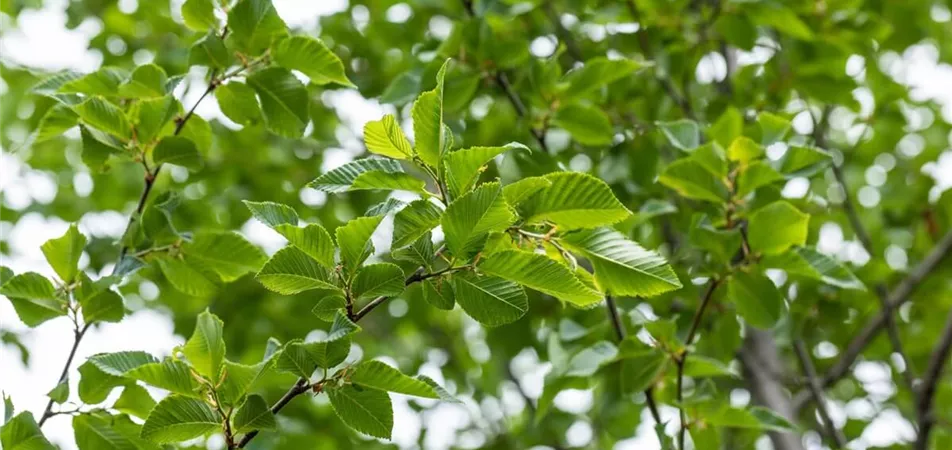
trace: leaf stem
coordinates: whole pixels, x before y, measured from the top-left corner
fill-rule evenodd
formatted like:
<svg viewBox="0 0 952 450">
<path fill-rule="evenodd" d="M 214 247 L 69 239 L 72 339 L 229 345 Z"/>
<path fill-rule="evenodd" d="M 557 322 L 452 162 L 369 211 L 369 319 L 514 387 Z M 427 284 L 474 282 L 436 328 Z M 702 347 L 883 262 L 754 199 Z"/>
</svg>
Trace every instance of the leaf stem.
<svg viewBox="0 0 952 450">
<path fill-rule="evenodd" d="M 624 327 L 619 315 L 617 306 L 612 296 L 606 294 L 605 299 L 610 321 L 614 330 L 616 337 L 619 342 L 624 341 L 626 334 Z M 643 391 L 646 398 L 646 403 L 653 418 L 657 424 L 662 424 L 660 414 L 654 396 L 654 389 L 652 385 Z"/>
<path fill-rule="evenodd" d="M 59 385 L 67 380 L 70 367 L 79 347 L 81 341 L 91 324 L 88 323 L 80 327 L 77 322 L 74 332 L 74 340 L 69 354 L 57 383 Z M 50 399 L 48 402 L 43 414 L 38 422 L 38 426 L 42 427 L 47 420 L 56 414 L 52 412 L 52 407 L 54 403 L 54 399 Z"/>
<path fill-rule="evenodd" d="M 720 282 L 718 278 L 712 278 L 702 297 L 701 302 L 694 315 L 692 322 L 685 340 L 685 347 L 683 351 L 675 360 L 677 368 L 677 399 L 679 406 L 680 428 L 678 435 L 678 448 L 684 450 L 685 435 L 687 430 L 687 419 L 683 403 L 683 387 L 684 367 L 689 353 L 689 349 L 695 337 L 701 321 L 706 310 Z"/>
</svg>

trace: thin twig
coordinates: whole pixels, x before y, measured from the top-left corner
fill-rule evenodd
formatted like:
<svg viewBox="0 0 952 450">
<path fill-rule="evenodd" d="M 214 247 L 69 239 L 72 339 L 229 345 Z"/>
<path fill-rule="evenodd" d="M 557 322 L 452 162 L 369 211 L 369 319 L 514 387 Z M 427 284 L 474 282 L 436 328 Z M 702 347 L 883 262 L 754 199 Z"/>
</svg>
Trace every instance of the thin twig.
<svg viewBox="0 0 952 450">
<path fill-rule="evenodd" d="M 80 343 L 85 334 L 88 330 L 91 324 L 89 322 L 83 326 L 74 330 L 74 339 L 73 344 L 60 376 L 57 383 L 57 386 L 67 380 L 70 367 L 78 349 Z M 54 401 L 51 397 L 38 423 L 40 427 L 51 417 L 53 416 L 52 408 Z"/>
<path fill-rule="evenodd" d="M 690 345 L 691 346 L 704 314 L 720 281 L 718 278 L 712 279 L 704 293 L 700 304 L 694 315 L 691 326 L 685 340 L 685 347 L 683 351 L 676 360 L 677 370 L 677 399 L 679 407 L 680 424 L 680 428 L 678 436 L 679 449 L 684 449 L 684 443 L 687 426 L 687 420 L 683 402 L 683 382 L 684 368 L 689 352 Z"/>
<path fill-rule="evenodd" d="M 272 414 L 276 414 L 280 411 L 292 400 L 296 397 L 308 391 L 310 387 L 307 378 L 300 378 L 271 408 Z M 259 430 L 254 430 L 244 435 L 237 445 L 238 448 L 243 448 L 253 439 L 259 434 Z"/>
<path fill-rule="evenodd" d="M 616 336 L 619 342 L 625 340 L 626 334 L 623 323 L 621 321 L 615 301 L 610 295 L 606 295 L 605 297 L 608 314 Z M 662 424 L 660 414 L 654 396 L 653 386 L 649 386 L 644 392 L 649 410 L 653 418 L 657 424 Z"/>
<path fill-rule="evenodd" d="M 831 418 L 823 397 L 823 391 L 809 353 L 802 339 L 797 339 L 794 343 L 794 349 L 805 374 L 807 378 L 809 388 L 817 405 L 817 410 L 820 416 L 822 423 L 834 444 L 836 448 L 844 448 L 846 445 L 846 440 L 841 431 L 837 429 Z"/>
<path fill-rule="evenodd" d="M 952 251 L 952 231 L 948 231 L 943 237 L 933 248 L 930 252 L 890 293 L 887 299 L 890 309 L 895 309 L 910 301 L 915 290 L 925 278 L 931 274 L 945 259 Z M 866 347 L 886 325 L 886 310 L 871 319 L 867 323 L 846 347 L 835 364 L 828 370 L 822 380 L 822 387 L 828 387 L 845 376 L 855 361 Z M 810 400 L 810 394 L 806 392 L 798 393 L 794 402 L 797 408 L 801 407 Z"/>
<path fill-rule="evenodd" d="M 921 393 L 917 407 L 919 419 L 919 434 L 915 446 L 916 450 L 926 450 L 928 446 L 930 433 L 935 423 L 934 414 L 932 410 L 937 387 L 945 365 L 949 362 L 950 350 L 952 350 L 952 310 L 947 317 L 939 342 L 935 347 L 930 357 L 929 363 L 923 377 L 921 388 Z"/>
</svg>

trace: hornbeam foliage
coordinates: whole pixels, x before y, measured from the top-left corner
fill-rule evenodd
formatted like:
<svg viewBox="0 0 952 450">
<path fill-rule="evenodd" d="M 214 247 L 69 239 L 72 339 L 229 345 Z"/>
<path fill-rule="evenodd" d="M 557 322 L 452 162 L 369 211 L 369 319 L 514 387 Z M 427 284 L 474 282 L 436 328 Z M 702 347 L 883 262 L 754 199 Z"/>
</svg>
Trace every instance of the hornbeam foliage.
<svg viewBox="0 0 952 450">
<path fill-rule="evenodd" d="M 952 448 L 950 358 L 952 351 L 952 199 L 947 166 L 952 129 L 942 67 L 952 58 L 952 4 L 929 0 L 886 2 L 477 0 L 353 2 L 318 9 L 263 0 L 108 1 L 0 2 L 5 27 L 29 29 L 36 14 L 63 14 L 71 36 L 85 36 L 100 69 L 47 73 L 28 64 L 31 39 L 4 38 L 0 143 L 4 151 L 0 291 L 13 308 L 0 329 L 5 355 L 18 353 L 25 366 L 63 354 L 62 370 L 28 379 L 43 386 L 4 386 L 3 449 L 334 448 L 612 448 L 616 445 L 666 449 Z M 180 340 L 160 353 L 145 352 L 114 331 L 143 317 L 169 317 Z M 73 329 L 56 350 L 25 345 L 43 333 Z M 85 356 L 90 333 L 104 333 L 113 351 Z M 562 401 L 570 390 L 592 396 L 588 409 Z M 45 409 L 25 410 L 37 388 L 46 393 Z M 39 246 L 50 227 L 66 231 Z"/>
</svg>

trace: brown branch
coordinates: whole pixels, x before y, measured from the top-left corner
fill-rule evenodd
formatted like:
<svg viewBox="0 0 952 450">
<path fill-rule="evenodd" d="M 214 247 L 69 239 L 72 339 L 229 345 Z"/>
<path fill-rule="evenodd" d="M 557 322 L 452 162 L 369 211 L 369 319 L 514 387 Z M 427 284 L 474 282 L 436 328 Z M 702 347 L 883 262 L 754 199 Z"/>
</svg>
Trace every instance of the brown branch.
<svg viewBox="0 0 952 450">
<path fill-rule="evenodd" d="M 685 341 L 685 347 L 681 355 L 676 358 L 677 372 L 677 400 L 679 405 L 680 427 L 678 438 L 678 448 L 685 449 L 684 443 L 687 426 L 687 420 L 683 402 L 683 384 L 684 366 L 689 354 L 689 348 L 693 341 L 701 321 L 706 310 L 720 281 L 719 279 L 713 278 L 709 284 L 702 298 L 701 303 L 696 311 L 690 328 Z"/>
<path fill-rule="evenodd" d="M 80 343 L 85 334 L 88 330 L 91 324 L 89 322 L 80 328 L 78 326 L 74 331 L 74 340 L 69 354 L 57 383 L 57 386 L 67 380 L 70 367 L 78 349 Z M 49 418 L 55 415 L 52 411 L 54 400 L 51 398 L 48 402 L 43 414 L 38 423 L 41 428 Z"/>
<path fill-rule="evenodd" d="M 888 295 L 887 300 L 890 309 L 895 309 L 911 300 L 913 294 L 918 285 L 938 267 L 952 251 L 952 231 L 948 231 L 943 237 L 933 248 L 930 252 Z M 828 387 L 846 375 L 852 365 L 866 347 L 876 336 L 886 324 L 886 311 L 884 310 L 872 318 L 866 324 L 847 346 L 837 361 L 826 373 L 822 381 L 822 387 Z M 795 402 L 797 408 L 801 407 L 810 400 L 809 393 L 798 393 Z"/>
<path fill-rule="evenodd" d="M 923 377 L 917 409 L 919 420 L 919 434 L 915 446 L 915 450 L 926 450 L 928 446 L 930 433 L 935 423 L 932 410 L 936 392 L 944 367 L 948 363 L 952 344 L 952 310 L 948 315 L 939 341 L 932 353 L 926 370 Z"/>
<path fill-rule="evenodd" d="M 846 445 L 846 440 L 841 431 L 837 429 L 830 416 L 825 402 L 823 396 L 823 391 L 809 353 L 804 343 L 800 338 L 794 341 L 794 349 L 808 381 L 808 386 L 816 404 L 822 423 L 834 444 L 834 448 L 844 448 Z"/>
<path fill-rule="evenodd" d="M 606 295 L 605 299 L 610 321 L 613 327 L 616 336 L 619 342 L 623 341 L 626 337 L 626 333 L 618 312 L 617 306 L 614 300 L 610 295 Z M 653 418 L 657 424 L 662 424 L 660 414 L 654 396 L 653 386 L 649 386 L 644 392 L 646 399 L 646 403 Z"/>
</svg>

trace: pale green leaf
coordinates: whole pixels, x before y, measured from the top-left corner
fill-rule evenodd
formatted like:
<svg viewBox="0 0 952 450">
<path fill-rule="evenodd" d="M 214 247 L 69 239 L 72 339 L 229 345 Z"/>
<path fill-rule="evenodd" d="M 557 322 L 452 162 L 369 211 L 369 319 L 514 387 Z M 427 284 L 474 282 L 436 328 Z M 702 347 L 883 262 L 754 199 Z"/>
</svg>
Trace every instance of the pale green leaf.
<svg viewBox="0 0 952 450">
<path fill-rule="evenodd" d="M 361 363 L 354 367 L 349 380 L 356 385 L 366 388 L 375 389 L 420 397 L 436 399 L 440 397 L 429 384 L 418 379 L 407 376 L 398 370 L 380 361 L 370 360 Z"/>
<path fill-rule="evenodd" d="M 64 235 L 58 238 L 49 240 L 42 245 L 41 249 L 47 261 L 64 283 L 69 284 L 73 282 L 78 272 L 78 263 L 87 241 L 85 236 L 81 234 L 75 224 L 71 224 Z"/>
<path fill-rule="evenodd" d="M 282 136 L 290 138 L 297 138 L 301 137 L 309 121 L 308 107 L 309 103 L 309 97 L 306 87 L 288 70 L 276 67 L 272 67 L 256 72 L 247 78 L 247 83 L 258 94 L 265 123 L 268 129 Z M 263 0 L 243 0 L 246 2 Z"/>
<path fill-rule="evenodd" d="M 364 126 L 363 133 L 365 145 L 370 152 L 392 158 L 399 159 L 410 159 L 415 155 L 411 145 L 393 115 L 388 114 L 378 121 L 370 121 Z"/>
<path fill-rule="evenodd" d="M 683 150 L 688 151 L 700 146 L 700 130 L 698 124 L 692 120 L 684 119 L 674 121 L 657 123 L 658 128 L 667 139 L 670 144 L 676 148 Z"/>
<path fill-rule="evenodd" d="M 137 67 L 130 76 L 119 88 L 119 95 L 123 97 L 132 98 L 149 98 L 162 97 L 166 95 L 166 91 L 165 87 L 168 81 L 167 73 L 160 66 L 153 64 L 146 64 Z"/>
<path fill-rule="evenodd" d="M 439 225 L 443 212 L 436 204 L 425 199 L 421 199 L 410 203 L 403 209 L 395 214 L 393 222 L 394 231 L 392 241 L 392 248 L 400 248 L 411 244 L 438 225 Z"/>
<path fill-rule="evenodd" d="M 452 195 L 457 196 L 464 194 L 474 186 L 485 165 L 495 157 L 508 151 L 521 149 L 529 151 L 528 147 L 518 143 L 512 143 L 499 147 L 473 147 L 459 150 L 448 153 L 444 156 L 445 176 L 446 183 Z"/>
<path fill-rule="evenodd" d="M 297 226 L 299 219 L 295 210 L 289 206 L 283 204 L 272 202 L 254 202 L 245 200 L 243 202 L 257 220 L 273 228 L 283 225 L 288 225 Z"/>
<path fill-rule="evenodd" d="M 258 273 L 256 279 L 267 288 L 275 292 L 285 295 L 291 295 L 308 290 L 316 289 L 329 290 L 338 290 L 331 273 L 324 267 L 304 252 L 295 247 L 288 246 L 275 253 Z"/>
<path fill-rule="evenodd" d="M 214 31 L 211 31 L 193 44 L 189 50 L 188 59 L 189 66 L 205 66 L 216 69 L 224 69 L 230 66 L 233 60 L 232 52 L 228 50 L 223 39 Z"/>
<path fill-rule="evenodd" d="M 236 433 L 245 433 L 254 430 L 267 430 L 276 428 L 276 421 L 274 416 L 265 400 L 260 395 L 250 395 L 234 414 L 233 423 L 233 431 Z"/>
<path fill-rule="evenodd" d="M 251 243 L 240 234 L 233 232 L 200 232 L 195 234 L 194 239 L 181 247 L 188 261 L 214 272 L 225 282 L 233 281 L 248 273 L 257 271 L 267 259 L 263 251 Z"/>
<path fill-rule="evenodd" d="M 176 257 L 158 258 L 157 262 L 162 273 L 172 286 L 176 289 L 188 295 L 199 297 L 210 295 L 216 291 L 217 287 L 217 281 L 212 275 L 189 264 L 185 261 Z"/>
<path fill-rule="evenodd" d="M 236 81 L 232 81 L 215 89 L 215 96 L 222 112 L 231 120 L 240 125 L 251 125 L 257 123 L 262 120 L 261 111 L 254 90 L 244 83 Z"/>
<path fill-rule="evenodd" d="M 562 99 L 568 99 L 584 95 L 632 74 L 642 68 L 645 64 L 628 59 L 611 59 L 604 57 L 598 57 L 587 60 L 582 66 L 570 71 L 563 76 L 561 82 L 564 86 L 561 96 Z"/>
<path fill-rule="evenodd" d="M 514 207 L 518 206 L 524 201 L 530 198 L 535 194 L 542 190 L 547 188 L 553 184 L 547 177 L 537 176 L 539 177 L 528 177 L 504 186 L 503 187 L 503 194 L 508 204 Z"/>
<path fill-rule="evenodd" d="M 33 327 L 53 318 L 65 315 L 67 311 L 65 300 L 58 295 L 52 283 L 42 275 L 32 272 L 29 272 L 10 277 L 0 288 L 0 295 L 7 296 L 13 305 L 20 319 L 29 326 Z"/>
<path fill-rule="evenodd" d="M 198 315 L 197 321 L 192 335 L 182 348 L 182 352 L 198 373 L 209 378 L 214 384 L 219 381 L 226 350 L 223 332 L 223 323 L 218 317 L 205 310 Z"/>
<path fill-rule="evenodd" d="M 605 341 L 600 341 L 590 346 L 585 348 L 572 356 L 567 365 L 565 371 L 565 376 L 576 377 L 588 377 L 592 376 L 600 369 L 604 366 L 613 362 L 618 354 L 618 348 L 612 343 Z"/>
<path fill-rule="evenodd" d="M 726 109 L 717 120 L 709 129 L 708 134 L 712 137 L 714 141 L 724 147 L 728 146 L 743 133 L 744 118 L 741 112 L 736 108 L 731 106 Z"/>
<path fill-rule="evenodd" d="M 359 217 L 336 229 L 335 233 L 337 238 L 337 242 L 340 249 L 340 260 L 347 273 L 352 274 L 374 251 L 374 247 L 370 238 L 382 220 L 381 216 L 373 217 Z"/>
<path fill-rule="evenodd" d="M 453 289 L 453 284 L 450 279 L 437 278 L 425 280 L 421 283 L 424 300 L 431 305 L 439 309 L 446 310 L 452 310 L 456 303 L 455 297 L 455 293 Z"/>
<path fill-rule="evenodd" d="M 757 121 L 761 131 L 761 144 L 767 146 L 776 142 L 783 140 L 792 126 L 789 120 L 766 111 L 758 114 Z"/>
<path fill-rule="evenodd" d="M 605 182 L 588 174 L 573 172 L 559 172 L 545 176 L 552 185 L 543 189 L 522 204 L 528 223 L 550 222 L 563 230 L 598 227 L 613 224 L 629 217 L 631 213 L 615 196 Z"/>
<path fill-rule="evenodd" d="M 750 215 L 748 227 L 748 241 L 752 250 L 766 254 L 779 254 L 794 246 L 801 246 L 805 244 L 807 238 L 810 215 L 802 212 L 787 201 L 776 201 L 756 211 Z"/>
<path fill-rule="evenodd" d="M 159 402 L 149 415 L 142 427 L 141 432 L 142 437 L 157 443 L 167 443 L 180 442 L 196 438 L 221 429 L 221 419 L 211 408 L 201 400 L 175 395 L 171 395 Z"/>
<path fill-rule="evenodd" d="M 353 181 L 349 190 L 392 190 L 405 191 L 426 194 L 425 185 L 425 181 L 403 172 L 387 172 L 379 170 L 372 170 L 359 174 Z"/>
<path fill-rule="evenodd" d="M 522 317 L 528 310 L 528 299 L 522 287 L 515 283 L 495 276 L 478 276 L 474 274 L 465 273 L 455 275 L 451 278 L 453 294 L 463 310 L 474 319 L 484 325 L 492 327 L 511 323 Z"/>
<path fill-rule="evenodd" d="M 181 13 L 186 26 L 197 31 L 206 31 L 210 29 L 217 29 L 218 23 L 214 13 L 214 6 L 212 0 L 186 0 L 182 6 Z"/>
<path fill-rule="evenodd" d="M 737 178 L 736 196 L 742 198 L 759 188 L 783 180 L 783 176 L 766 163 L 761 161 L 756 161 L 744 167 Z"/>
<path fill-rule="evenodd" d="M 141 419 L 146 419 L 156 403 L 147 390 L 141 386 L 137 385 L 130 385 L 125 387 L 117 400 L 113 405 L 112 408 L 124 413 L 129 414 Z M 74 429 L 75 427 L 75 418 L 74 420 Z"/>
<path fill-rule="evenodd" d="M 310 78 L 311 82 L 320 85 L 335 83 L 347 87 L 357 88 L 346 76 L 344 65 L 338 56 L 333 53 L 321 40 L 306 36 L 293 36 L 274 41 L 271 48 L 271 56 L 276 64 L 290 70 L 298 70 Z"/>
<path fill-rule="evenodd" d="M 152 157 L 155 164 L 173 164 L 187 168 L 192 171 L 197 171 L 203 167 L 203 159 L 195 145 L 191 140 L 180 136 L 166 136 L 160 141 L 152 152 Z"/>
<path fill-rule="evenodd" d="M 738 312 L 747 323 L 759 328 L 769 329 L 779 321 L 784 311 L 784 301 L 781 294 L 770 279 L 761 274 L 736 271 L 728 281 L 728 298 L 734 302 Z"/>
<path fill-rule="evenodd" d="M 0 447 L 6 450 L 55 450 L 58 448 L 50 443 L 42 433 L 39 426 L 30 412 L 24 411 L 9 419 L 0 429 Z"/>
<path fill-rule="evenodd" d="M 845 289 L 866 290 L 865 285 L 848 269 L 836 260 L 813 249 L 805 247 L 795 247 L 791 250 L 775 255 L 769 255 L 763 258 L 762 263 L 765 267 L 769 267 L 781 269 L 792 275 L 801 276 L 817 280 L 827 284 Z"/>
<path fill-rule="evenodd" d="M 60 382 L 51 390 L 46 394 L 54 403 L 58 404 L 62 404 L 68 399 L 69 395 L 69 383 L 68 379 L 64 379 L 64 380 Z"/>
<path fill-rule="evenodd" d="M 170 391 L 171 393 L 194 397 L 200 397 L 200 386 L 192 374 L 191 369 L 186 363 L 168 358 L 160 362 L 153 362 L 141 365 L 129 370 L 124 374 L 128 378 L 137 380 L 158 388 Z"/>
<path fill-rule="evenodd" d="M 570 303 L 579 307 L 587 307 L 600 302 L 603 298 L 602 294 L 586 286 L 564 265 L 543 255 L 516 250 L 506 250 L 494 254 L 480 261 L 478 268 L 481 272 L 512 281 Z"/>
<path fill-rule="evenodd" d="M 97 95 L 109 97 L 116 96 L 120 85 L 127 77 L 127 71 L 114 67 L 104 67 L 96 71 L 85 75 L 80 78 L 67 81 L 58 88 L 58 93 L 73 94 L 82 94 L 90 96 Z"/>
<path fill-rule="evenodd" d="M 351 385 L 344 385 L 339 387 L 327 388 L 327 393 L 334 411 L 346 425 L 364 434 L 384 439 L 390 439 L 393 425 L 393 415 L 391 403 L 389 396 L 386 392 L 375 389 L 359 389 Z"/>
<path fill-rule="evenodd" d="M 381 296 L 391 297 L 400 295 L 405 290 L 404 274 L 400 267 L 389 263 L 378 263 L 360 267 L 357 271 L 351 286 L 352 297 L 359 300 L 371 299 Z"/>
<path fill-rule="evenodd" d="M 81 103 L 73 106 L 73 110 L 79 117 L 82 122 L 90 126 L 118 137 L 124 140 L 128 140 L 132 129 L 131 125 L 122 110 L 117 106 L 98 96 L 89 98 Z"/>
<path fill-rule="evenodd" d="M 424 163 L 433 168 L 439 168 L 446 140 L 445 131 L 443 124 L 443 87 L 444 77 L 449 60 L 446 60 L 437 75 L 436 86 L 433 90 L 425 92 L 419 96 L 412 106 L 411 115 L 412 116 L 415 141 L 415 150 Z"/>
<path fill-rule="evenodd" d="M 273 39 L 287 34 L 287 28 L 284 22 L 278 15 L 270 0 L 239 0 L 228 13 L 227 25 L 230 32 L 228 38 L 230 43 L 248 55 L 258 55 L 270 46 Z"/>
<path fill-rule="evenodd" d="M 552 123 L 568 132 L 574 140 L 584 145 L 593 146 L 609 146 L 613 140 L 613 129 L 611 121 L 605 112 L 593 106 L 574 104 L 569 104 L 561 107 L 555 114 Z"/>
<path fill-rule="evenodd" d="M 659 182 L 678 192 L 682 196 L 695 199 L 721 203 L 725 202 L 728 194 L 726 186 L 700 162 L 690 158 L 684 158 L 671 163 L 658 178 Z"/>
<path fill-rule="evenodd" d="M 728 148 L 727 153 L 728 157 L 733 161 L 739 162 L 743 164 L 747 164 L 753 160 L 761 158 L 764 156 L 765 152 L 764 148 L 749 138 L 742 136 L 733 140 Z"/>
<path fill-rule="evenodd" d="M 503 198 L 501 186 L 496 182 L 484 184 L 457 199 L 448 206 L 441 220 L 447 248 L 456 256 L 465 257 L 478 251 L 490 232 L 504 230 L 515 220 L 515 216 Z"/>
<path fill-rule="evenodd" d="M 279 225 L 274 229 L 287 239 L 289 243 L 309 256 L 328 269 L 332 269 L 336 266 L 334 258 L 335 250 L 334 242 L 327 231 L 323 226 L 316 224 L 309 224 L 303 227 L 299 227 L 286 224 L 284 225 Z"/>
<path fill-rule="evenodd" d="M 358 177 L 364 173 L 374 171 L 389 173 L 402 173 L 403 170 L 399 163 L 393 160 L 380 158 L 365 158 L 348 163 L 325 173 L 308 184 L 309 187 L 328 193 L 337 193 L 347 191 Z"/>
<path fill-rule="evenodd" d="M 136 140 L 141 143 L 150 144 L 163 133 L 163 129 L 181 109 L 180 103 L 171 95 L 156 98 L 144 99 L 137 102 L 137 113 L 135 117 Z M 110 143 L 100 137 L 99 140 L 113 147 L 117 147 L 115 143 Z"/>
</svg>

